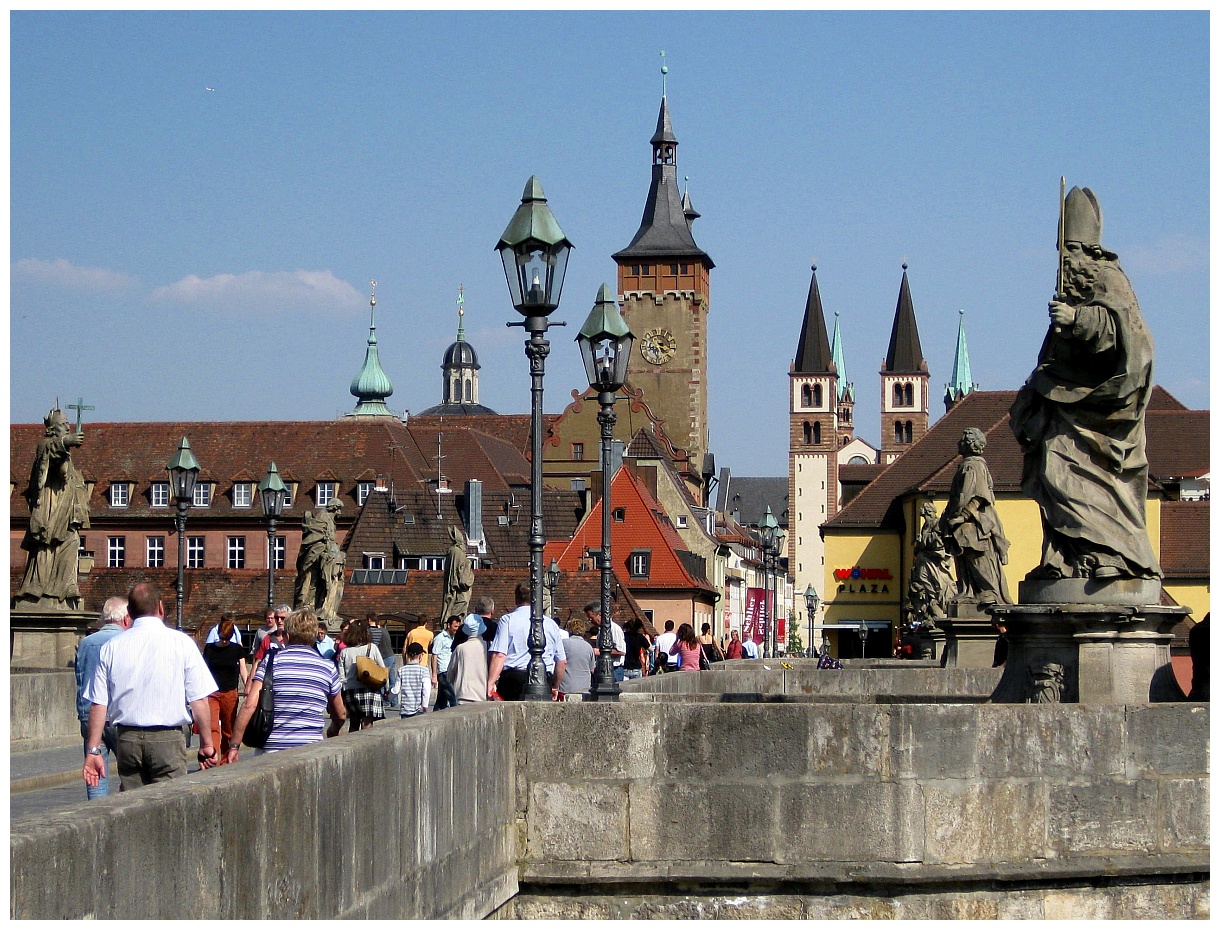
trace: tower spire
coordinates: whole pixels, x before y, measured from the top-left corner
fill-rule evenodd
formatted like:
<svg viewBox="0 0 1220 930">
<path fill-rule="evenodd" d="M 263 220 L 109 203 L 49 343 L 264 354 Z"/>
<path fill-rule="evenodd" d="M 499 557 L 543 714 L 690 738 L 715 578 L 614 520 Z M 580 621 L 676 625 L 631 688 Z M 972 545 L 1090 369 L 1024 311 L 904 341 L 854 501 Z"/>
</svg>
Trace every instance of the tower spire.
<svg viewBox="0 0 1220 930">
<path fill-rule="evenodd" d="M 838 384 L 838 398 L 840 402 L 854 400 L 854 386 L 848 379 L 845 363 L 839 318 L 840 312 L 836 310 L 834 327 L 831 343 L 831 358 L 839 377 Z"/>
<path fill-rule="evenodd" d="M 885 371 L 892 372 L 916 373 L 927 371 L 927 364 L 922 352 L 907 273 L 908 265 L 905 259 L 902 264 L 903 273 L 885 363 Z"/>
<path fill-rule="evenodd" d="M 804 314 L 802 329 L 799 337 L 795 360 L 795 371 L 805 373 L 826 373 L 832 371 L 832 359 L 830 346 L 827 338 L 824 314 L 816 274 L 816 264 L 811 264 L 812 274 Z"/>
<path fill-rule="evenodd" d="M 456 338 L 458 342 L 465 342 L 463 319 L 464 317 L 464 285 L 459 284 L 457 301 L 458 311 L 458 326 Z"/>
<path fill-rule="evenodd" d="M 375 289 L 378 283 L 374 280 L 369 283 L 371 288 L 370 305 L 370 330 L 367 342 L 364 364 L 350 384 L 350 392 L 359 401 L 350 416 L 394 416 L 387 407 L 385 401 L 393 392 L 391 382 L 380 365 L 375 323 Z"/>
<path fill-rule="evenodd" d="M 959 323 L 957 341 L 950 381 L 947 385 L 944 399 L 947 411 L 968 394 L 977 389 L 977 385 L 973 383 L 964 325 L 964 308 L 959 313 Z"/>
</svg>

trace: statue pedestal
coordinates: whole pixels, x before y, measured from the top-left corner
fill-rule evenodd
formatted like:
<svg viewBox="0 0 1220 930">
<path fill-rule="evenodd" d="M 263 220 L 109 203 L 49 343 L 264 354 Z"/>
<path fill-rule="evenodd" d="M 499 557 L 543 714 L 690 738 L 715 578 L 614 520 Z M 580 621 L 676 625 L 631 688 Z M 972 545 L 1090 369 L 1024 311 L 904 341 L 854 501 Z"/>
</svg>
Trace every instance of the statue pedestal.
<svg viewBox="0 0 1220 930">
<path fill-rule="evenodd" d="M 23 609 L 13 608 L 10 614 L 10 650 L 12 667 L 39 668 L 59 668 L 72 667 L 77 645 L 82 637 L 87 634 L 89 625 L 97 621 L 97 612 L 64 610 L 60 611 Z"/>
<path fill-rule="evenodd" d="M 946 639 L 941 663 L 943 667 L 991 668 L 993 664 L 997 632 L 992 625 L 992 618 L 973 601 L 953 601 L 949 608 L 950 617 L 936 622 L 945 631 Z"/>
<path fill-rule="evenodd" d="M 1170 647 L 1173 626 L 1190 611 L 1185 607 L 1160 607 L 1160 582 L 1153 580 L 1121 579 L 1103 582 L 1081 579 L 1064 579 L 1053 581 L 1022 582 L 1019 588 L 1019 605 L 994 605 L 990 615 L 1006 624 L 1010 651 L 1003 676 L 990 700 L 1000 703 L 1141 703 L 1173 699 Z"/>
</svg>

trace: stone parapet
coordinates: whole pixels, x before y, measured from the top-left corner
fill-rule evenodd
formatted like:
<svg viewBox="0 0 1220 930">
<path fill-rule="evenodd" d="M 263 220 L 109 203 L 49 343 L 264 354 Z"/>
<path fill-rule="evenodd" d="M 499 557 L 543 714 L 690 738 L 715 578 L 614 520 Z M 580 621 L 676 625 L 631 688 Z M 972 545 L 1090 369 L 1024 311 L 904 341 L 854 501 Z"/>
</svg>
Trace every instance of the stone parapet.
<svg viewBox="0 0 1220 930">
<path fill-rule="evenodd" d="M 76 706 L 76 685 L 74 671 L 14 670 L 10 674 L 10 752 L 20 752 L 49 746 L 64 745 L 81 739 Z"/>
</svg>

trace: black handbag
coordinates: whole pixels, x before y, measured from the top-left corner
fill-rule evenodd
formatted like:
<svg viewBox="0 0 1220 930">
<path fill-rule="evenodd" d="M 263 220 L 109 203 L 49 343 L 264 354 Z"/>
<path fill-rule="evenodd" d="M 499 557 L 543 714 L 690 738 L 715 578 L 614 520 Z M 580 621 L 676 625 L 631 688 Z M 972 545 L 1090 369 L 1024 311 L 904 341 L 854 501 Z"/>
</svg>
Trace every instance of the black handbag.
<svg viewBox="0 0 1220 930">
<path fill-rule="evenodd" d="M 244 730 L 242 742 L 247 746 L 253 748 L 263 748 L 269 738 L 274 720 L 273 662 L 276 649 L 268 652 L 258 706 Z"/>
</svg>

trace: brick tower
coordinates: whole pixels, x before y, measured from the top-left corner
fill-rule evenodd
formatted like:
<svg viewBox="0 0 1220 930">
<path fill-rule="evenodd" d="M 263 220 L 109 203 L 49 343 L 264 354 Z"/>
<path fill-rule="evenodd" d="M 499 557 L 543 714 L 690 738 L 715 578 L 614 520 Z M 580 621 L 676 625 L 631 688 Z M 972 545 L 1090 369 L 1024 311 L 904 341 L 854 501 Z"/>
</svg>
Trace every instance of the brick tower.
<svg viewBox="0 0 1220 930">
<path fill-rule="evenodd" d="M 930 395 L 930 380 L 927 363 L 922 352 L 907 274 L 907 265 L 904 261 L 902 279 L 887 354 L 881 369 L 881 464 L 889 464 L 926 433 L 929 425 Z"/>
</svg>

